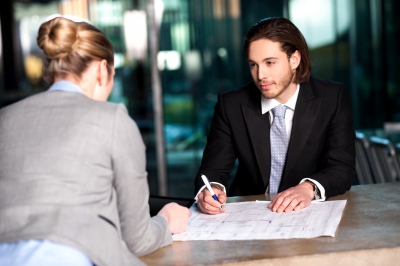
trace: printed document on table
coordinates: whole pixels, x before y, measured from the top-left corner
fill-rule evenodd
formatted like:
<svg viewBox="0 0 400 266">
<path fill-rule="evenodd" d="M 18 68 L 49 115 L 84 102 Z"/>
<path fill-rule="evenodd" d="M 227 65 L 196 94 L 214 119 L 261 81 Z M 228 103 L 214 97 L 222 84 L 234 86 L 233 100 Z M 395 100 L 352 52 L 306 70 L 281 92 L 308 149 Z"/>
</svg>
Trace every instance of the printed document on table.
<svg viewBox="0 0 400 266">
<path fill-rule="evenodd" d="M 313 202 L 307 207 L 299 211 L 293 211 L 289 213 L 276 213 L 267 208 L 270 201 L 263 201 L 232 203 L 227 203 L 225 213 L 214 215 L 203 214 L 194 204 L 191 208 L 192 214 L 187 228 L 184 233 L 172 235 L 173 241 L 212 240 L 242 240 L 267 239 L 312 238 L 322 236 L 334 236 L 346 204 L 346 200 L 336 200 L 338 201 Z"/>
</svg>

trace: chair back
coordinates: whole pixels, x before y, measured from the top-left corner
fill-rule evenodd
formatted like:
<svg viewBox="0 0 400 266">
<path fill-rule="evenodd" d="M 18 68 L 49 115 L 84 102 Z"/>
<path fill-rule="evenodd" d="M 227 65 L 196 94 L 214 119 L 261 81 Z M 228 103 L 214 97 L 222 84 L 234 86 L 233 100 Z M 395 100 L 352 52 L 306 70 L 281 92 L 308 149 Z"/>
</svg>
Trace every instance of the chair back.
<svg viewBox="0 0 400 266">
<path fill-rule="evenodd" d="M 359 184 L 370 184 L 374 183 L 372 172 L 370 165 L 368 151 L 369 153 L 369 140 L 365 137 L 364 133 L 356 132 L 356 139 L 355 143 L 356 153 L 356 171 L 357 177 Z"/>
<path fill-rule="evenodd" d="M 388 139 L 393 143 L 397 143 L 400 142 L 400 122 L 385 122 L 384 121 L 383 126 L 384 137 Z"/>
<path fill-rule="evenodd" d="M 391 134 L 400 133 L 400 122 L 384 122 L 383 126 L 385 134 Z"/>
<path fill-rule="evenodd" d="M 396 181 L 400 176 L 400 169 L 395 149 L 392 143 L 387 139 L 376 137 L 369 137 L 370 147 L 369 145 L 370 150 L 371 166 L 374 177 L 376 183 L 380 183 L 391 182 Z"/>
<path fill-rule="evenodd" d="M 397 163 L 400 167 L 400 143 L 398 143 L 394 145 L 395 152 L 396 154 Z M 400 175 L 399 178 L 400 180 Z"/>
</svg>

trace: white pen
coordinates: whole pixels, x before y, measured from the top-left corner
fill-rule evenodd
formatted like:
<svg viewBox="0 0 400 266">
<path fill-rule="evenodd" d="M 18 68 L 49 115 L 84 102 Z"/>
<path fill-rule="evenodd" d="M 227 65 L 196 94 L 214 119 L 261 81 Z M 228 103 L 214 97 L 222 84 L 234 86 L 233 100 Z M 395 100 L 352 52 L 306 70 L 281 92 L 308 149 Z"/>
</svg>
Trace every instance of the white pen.
<svg viewBox="0 0 400 266">
<path fill-rule="evenodd" d="M 213 200 L 219 201 L 219 200 L 212 188 L 209 182 L 207 177 L 203 174 L 202 173 L 201 177 L 207 188 L 212 195 L 212 197 L 215 199 Z"/>
</svg>

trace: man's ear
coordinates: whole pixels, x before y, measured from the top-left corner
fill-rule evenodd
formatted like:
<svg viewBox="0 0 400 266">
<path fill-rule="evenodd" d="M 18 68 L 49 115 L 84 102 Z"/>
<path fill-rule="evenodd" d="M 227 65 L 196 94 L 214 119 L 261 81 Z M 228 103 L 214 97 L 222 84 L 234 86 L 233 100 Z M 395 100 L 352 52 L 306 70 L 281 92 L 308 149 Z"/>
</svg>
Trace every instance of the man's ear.
<svg viewBox="0 0 400 266">
<path fill-rule="evenodd" d="M 297 50 L 291 55 L 290 60 L 291 69 L 295 69 L 299 66 L 301 59 L 301 55 L 299 51 Z"/>
</svg>

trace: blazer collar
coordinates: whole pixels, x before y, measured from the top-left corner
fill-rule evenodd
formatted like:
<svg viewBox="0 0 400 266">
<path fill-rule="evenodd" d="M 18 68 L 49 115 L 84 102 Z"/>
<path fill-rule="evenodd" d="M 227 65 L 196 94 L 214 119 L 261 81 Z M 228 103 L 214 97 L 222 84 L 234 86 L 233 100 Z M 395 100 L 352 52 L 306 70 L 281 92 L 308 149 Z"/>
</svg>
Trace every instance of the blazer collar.
<svg viewBox="0 0 400 266">
<path fill-rule="evenodd" d="M 296 105 L 295 113 L 294 113 L 292 129 L 291 134 L 291 138 L 289 144 L 286 161 L 283 177 L 283 181 L 290 173 L 297 161 L 309 138 L 311 134 L 314 129 L 314 125 L 318 116 L 322 98 L 316 96 L 314 93 L 313 87 L 311 82 L 308 82 L 300 84 L 300 90 Z"/>
<path fill-rule="evenodd" d="M 269 133 L 270 129 L 269 112 L 262 114 L 261 111 L 261 94 L 255 84 L 251 83 L 248 87 L 249 95 L 249 100 L 247 104 L 241 104 L 242 111 L 247 128 L 250 138 L 251 145 L 252 145 L 264 185 L 265 190 L 269 183 L 271 163 L 270 146 L 270 137 Z"/>
<path fill-rule="evenodd" d="M 255 82 L 251 82 L 251 83 L 247 85 L 247 89 L 249 93 L 249 100 L 247 104 L 247 106 L 255 111 L 258 111 L 261 115 L 261 104 L 260 100 L 261 94 L 259 90 L 254 83 Z"/>
</svg>

